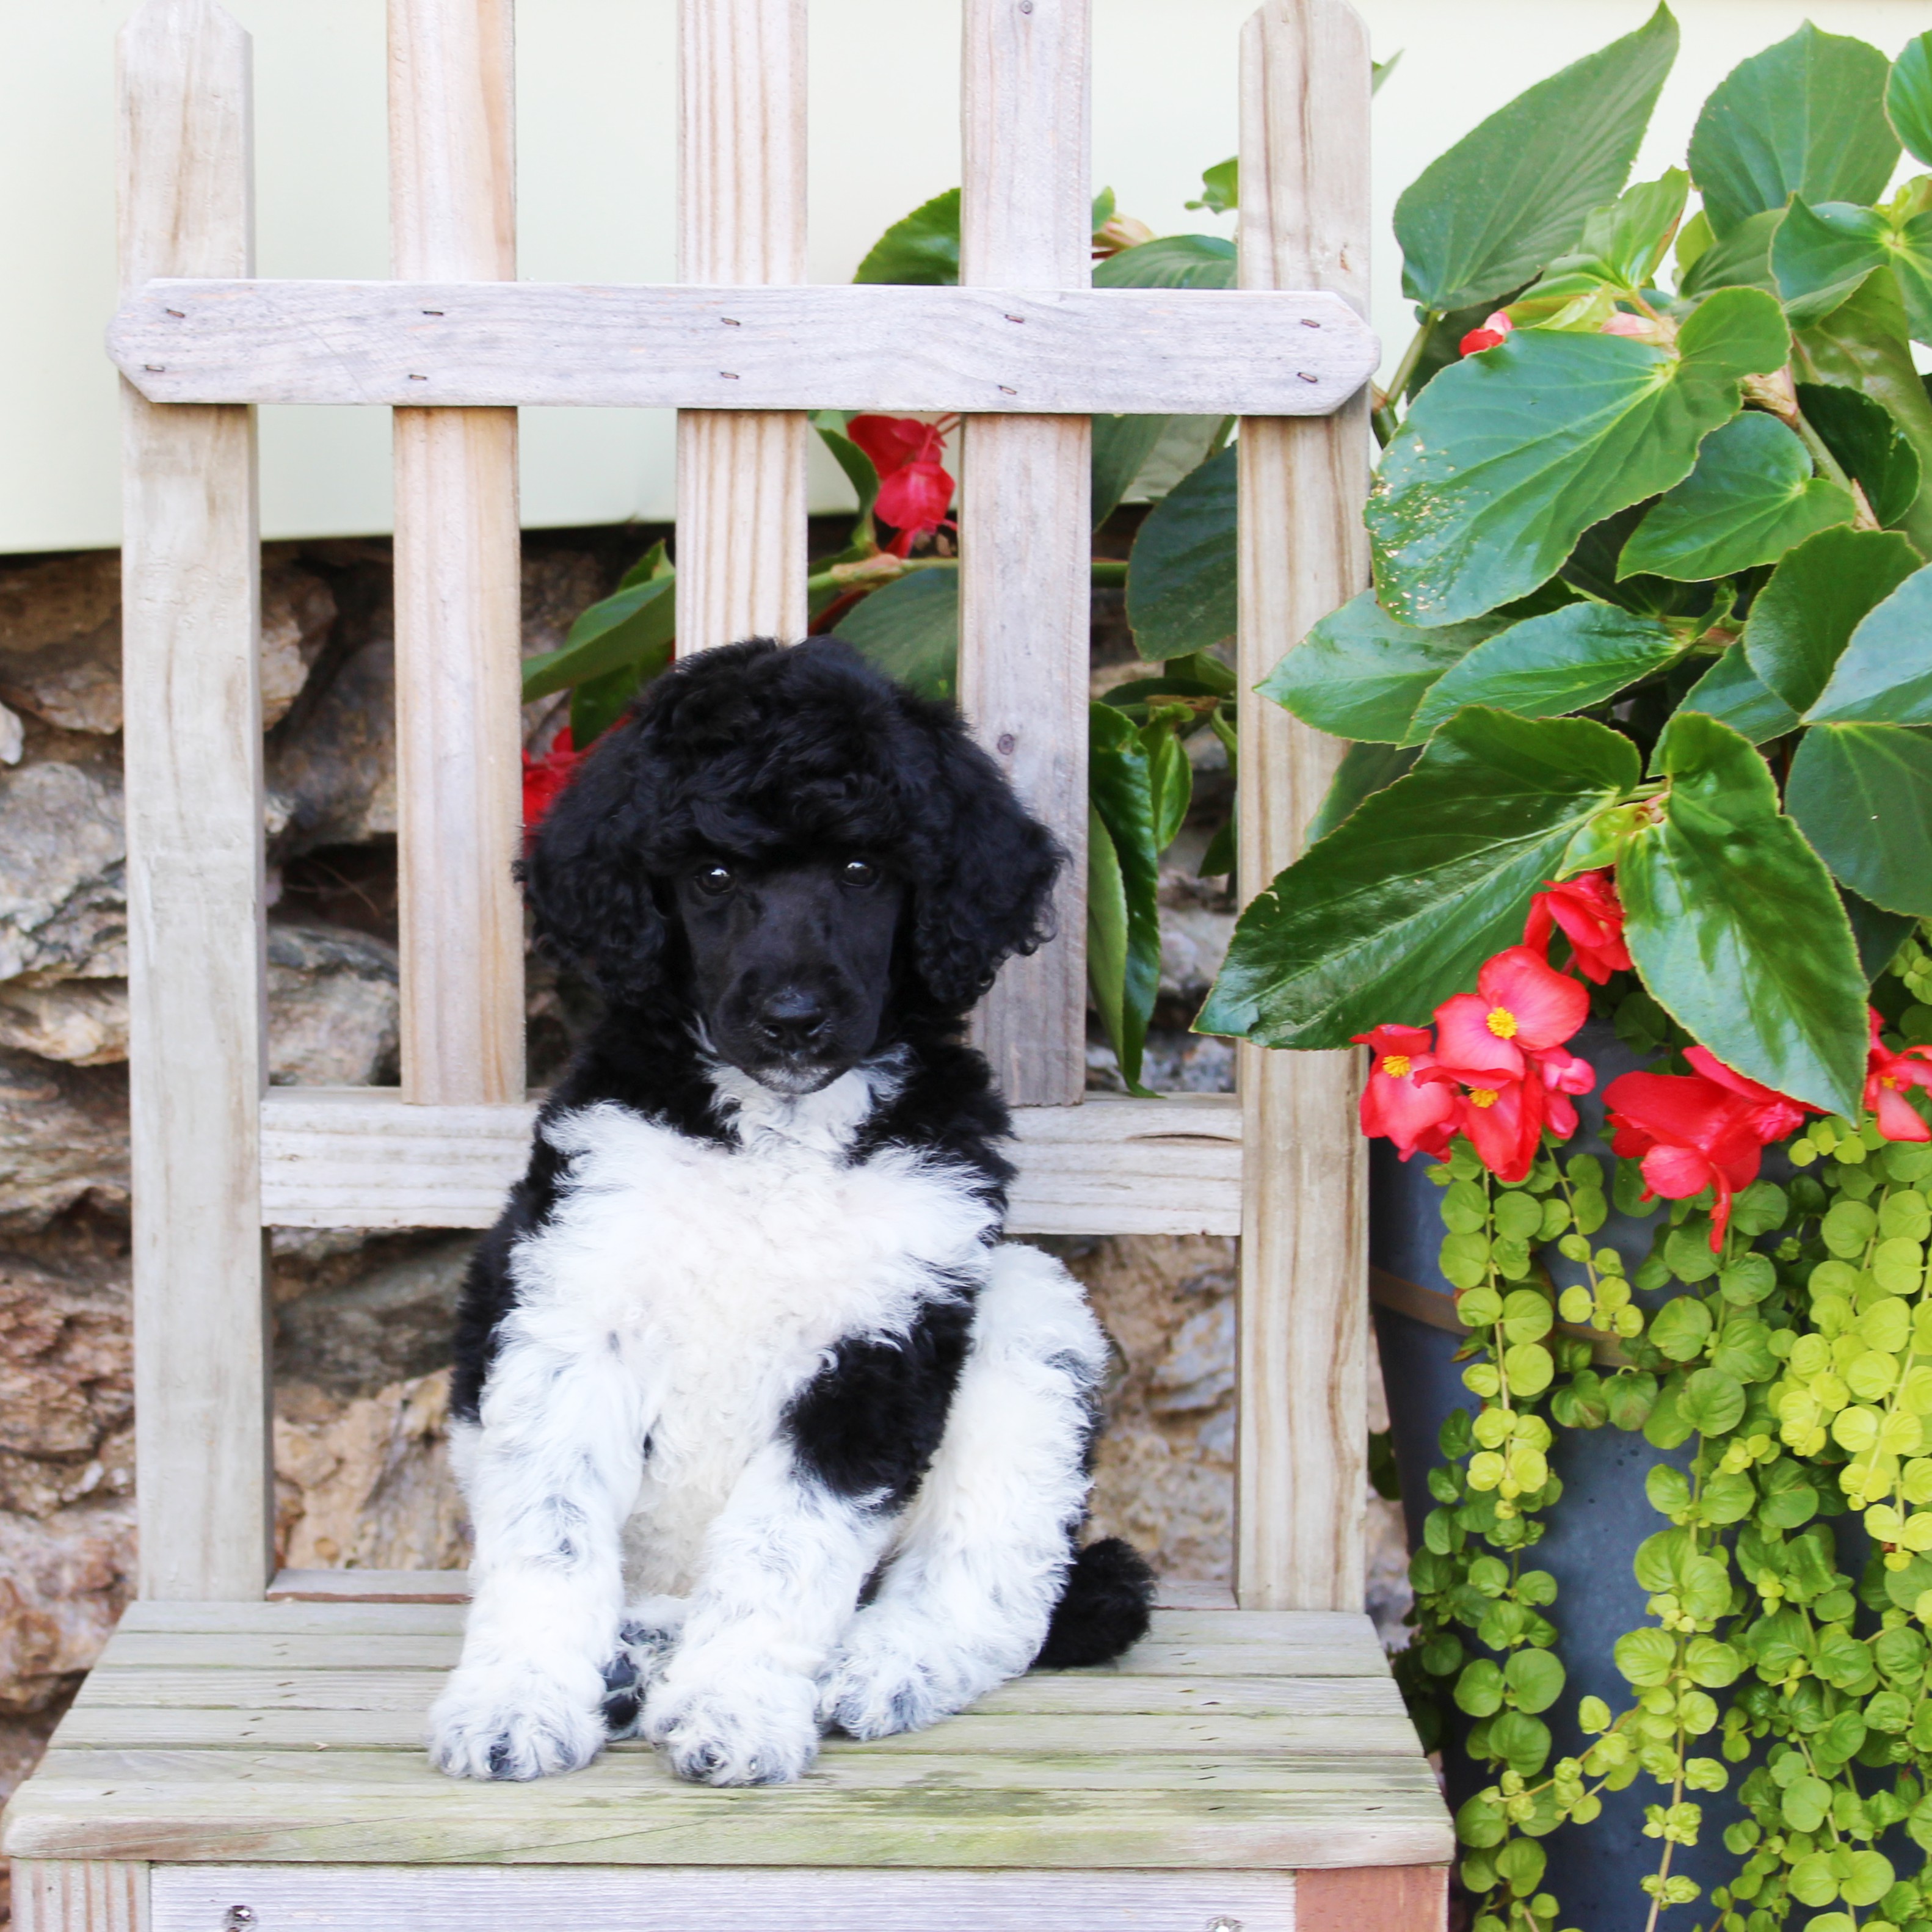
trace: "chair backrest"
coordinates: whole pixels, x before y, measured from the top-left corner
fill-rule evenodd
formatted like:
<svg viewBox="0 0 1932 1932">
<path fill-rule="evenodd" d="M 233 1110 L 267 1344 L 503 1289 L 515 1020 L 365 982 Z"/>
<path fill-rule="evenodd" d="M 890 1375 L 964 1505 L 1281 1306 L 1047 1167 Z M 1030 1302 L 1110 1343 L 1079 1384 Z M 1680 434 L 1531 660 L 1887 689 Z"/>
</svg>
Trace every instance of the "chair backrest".
<svg viewBox="0 0 1932 1932">
<path fill-rule="evenodd" d="M 148 0 L 122 37 L 123 307 L 110 339 L 127 382 L 124 578 L 141 1590 L 151 1597 L 250 1598 L 264 1586 L 271 1520 L 263 1222 L 473 1225 L 524 1126 L 521 920 L 509 873 L 519 835 L 516 404 L 562 402 L 678 405 L 679 649 L 805 632 L 807 408 L 910 408 L 964 411 L 959 691 L 976 732 L 1072 853 L 1052 944 L 1004 971 L 974 1024 L 1045 1174 L 1030 1227 L 1241 1229 L 1238 1592 L 1246 1607 L 1360 1607 L 1366 1298 L 1352 1058 L 1242 1052 L 1238 1132 L 1232 1102 L 1083 1102 L 1090 417 L 1096 411 L 1240 414 L 1240 888 L 1250 897 L 1294 855 L 1340 752 L 1251 691 L 1288 644 L 1368 580 L 1360 510 L 1367 485 L 1368 50 L 1346 0 L 1266 0 L 1241 37 L 1240 293 L 1090 292 L 1087 0 L 966 0 L 961 290 L 805 286 L 806 0 L 682 0 L 679 287 L 607 291 L 514 285 L 511 0 L 390 0 L 390 141 L 394 284 L 257 283 L 250 278 L 248 40 L 214 0 Z M 394 409 L 403 1092 L 264 1097 L 262 798 L 253 413 L 258 401 L 365 402 Z"/>
</svg>

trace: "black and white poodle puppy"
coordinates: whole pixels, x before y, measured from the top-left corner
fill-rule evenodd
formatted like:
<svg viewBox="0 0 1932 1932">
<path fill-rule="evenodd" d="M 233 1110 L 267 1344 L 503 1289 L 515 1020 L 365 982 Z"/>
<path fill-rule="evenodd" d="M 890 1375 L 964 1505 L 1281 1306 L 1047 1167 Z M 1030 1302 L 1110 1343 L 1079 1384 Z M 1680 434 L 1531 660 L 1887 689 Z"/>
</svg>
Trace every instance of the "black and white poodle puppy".
<svg viewBox="0 0 1932 1932">
<path fill-rule="evenodd" d="M 606 1014 L 540 1114 L 530 1167 L 471 1268 L 460 1313 L 452 1436 L 476 1538 L 464 1653 L 431 1716 L 434 1760 L 453 1774 L 524 1779 L 586 1765 L 609 1736 L 641 1731 L 683 1775 L 727 1786 L 794 1779 L 811 1764 L 822 1727 L 868 1738 L 928 1725 L 1024 1669 L 1105 1661 L 1145 1630 L 1151 1577 L 1126 1544 L 1075 1544 L 1084 1514 L 1103 1338 L 1074 1280 L 1044 1252 L 1002 1243 L 1010 1119 L 962 1024 L 1004 958 L 1036 945 L 1060 854 L 947 706 L 908 694 L 832 638 L 783 648 L 757 640 L 697 655 L 657 681 L 550 808 L 524 871 L 542 940 L 595 978 Z"/>
</svg>

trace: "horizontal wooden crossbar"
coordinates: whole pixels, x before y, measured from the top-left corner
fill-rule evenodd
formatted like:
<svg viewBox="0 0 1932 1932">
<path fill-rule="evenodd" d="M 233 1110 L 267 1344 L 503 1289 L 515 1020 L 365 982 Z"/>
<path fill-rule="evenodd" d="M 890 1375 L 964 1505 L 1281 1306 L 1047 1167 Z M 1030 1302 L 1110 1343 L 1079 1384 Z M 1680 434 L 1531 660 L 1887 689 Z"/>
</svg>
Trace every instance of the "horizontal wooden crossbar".
<svg viewBox="0 0 1932 1932">
<path fill-rule="evenodd" d="M 1175 412 L 1303 417 L 1331 413 L 1361 388 L 1378 359 L 1376 336 L 1340 297 L 1324 292 L 1114 290 L 1016 292 L 986 288 L 835 285 L 721 288 L 521 284 L 153 280 L 124 302 L 109 328 L 109 350 L 122 371 L 149 400 L 178 403 L 872 410 L 1065 414 Z"/>
<path fill-rule="evenodd" d="M 535 1106 L 435 1106 L 406 1104 L 394 1089 L 283 1089 L 267 1096 L 262 1108 L 262 1223 L 273 1226 L 485 1227 L 494 1221 L 526 1160 Z M 1240 1232 L 1240 1111 L 1233 1096 L 1193 1095 L 1146 1101 L 1098 1098 L 1080 1107 L 1016 1109 L 1018 1174 L 1006 1224 L 1014 1233 L 1236 1233 Z"/>
</svg>

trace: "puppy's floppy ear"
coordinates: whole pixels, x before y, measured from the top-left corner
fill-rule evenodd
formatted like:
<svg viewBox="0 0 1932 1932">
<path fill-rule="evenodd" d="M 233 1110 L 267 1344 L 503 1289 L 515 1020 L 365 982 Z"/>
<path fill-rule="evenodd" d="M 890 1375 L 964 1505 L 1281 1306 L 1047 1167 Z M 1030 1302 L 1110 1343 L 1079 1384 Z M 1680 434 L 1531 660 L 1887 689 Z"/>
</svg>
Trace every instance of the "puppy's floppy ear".
<svg viewBox="0 0 1932 1932">
<path fill-rule="evenodd" d="M 619 1002 L 644 998 L 659 984 L 666 932 L 640 850 L 652 816 L 649 763 L 639 722 L 633 716 L 605 735 L 545 812 L 532 848 L 518 868 L 538 937 L 554 954 L 584 970 L 607 998 Z"/>
<path fill-rule="evenodd" d="M 991 985 L 1000 965 L 1012 954 L 1031 952 L 1054 934 L 1048 914 L 1051 889 L 1066 855 L 1046 827 L 1027 812 L 996 764 L 971 738 L 956 714 L 938 730 L 937 863 L 916 884 L 912 939 L 915 964 L 929 992 L 946 1008 L 963 1013 Z"/>
</svg>

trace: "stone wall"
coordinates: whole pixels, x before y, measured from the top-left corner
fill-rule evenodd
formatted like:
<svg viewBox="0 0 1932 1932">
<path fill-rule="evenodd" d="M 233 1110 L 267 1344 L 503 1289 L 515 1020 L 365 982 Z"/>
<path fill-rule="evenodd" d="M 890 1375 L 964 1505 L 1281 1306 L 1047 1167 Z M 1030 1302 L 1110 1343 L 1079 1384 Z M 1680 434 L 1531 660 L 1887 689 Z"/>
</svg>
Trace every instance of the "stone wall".
<svg viewBox="0 0 1932 1932">
<path fill-rule="evenodd" d="M 28 1767 L 130 1592 L 134 1556 L 125 1073 L 128 1036 L 117 560 L 100 554 L 0 565 L 0 1795 Z M 279 1084 L 393 1082 L 397 1067 L 392 626 L 386 544 L 356 541 L 270 547 L 265 556 L 262 667 L 267 731 L 271 1078 Z M 444 1453 L 448 1324 L 471 1237 L 278 1229 L 272 1242 L 278 1556 L 297 1567 L 454 1568 L 466 1561 L 464 1522 Z M 1224 1580 L 1229 1572 L 1233 1436 L 1233 1244 L 1227 1240 L 1125 1238 L 1053 1243 L 1087 1282 L 1118 1355 L 1095 1496 L 1098 1526 L 1130 1536 L 1169 1575 Z M 1226 947 L 1232 905 L 1191 869 L 1232 792 L 1220 748 L 1202 734 L 1197 813 L 1163 878 L 1163 982 L 1148 1058 L 1153 1084 L 1204 1091 L 1232 1084 L 1228 1049 L 1185 1030 Z M 524 563 L 524 653 L 555 649 L 578 610 L 608 591 L 647 539 L 618 530 L 530 536 Z M 554 1074 L 586 1011 L 587 994 L 533 959 L 529 981 L 532 1079 Z M 1096 688 L 1119 681 L 1130 656 L 1115 593 L 1096 598 Z M 1392 1627 L 1401 1604 L 1384 1508 L 1377 1607 Z M 526 742 L 540 750 L 562 721 L 556 699 L 526 716 Z M 1118 1088 L 1111 1052 L 1095 1036 L 1090 1083 Z"/>
</svg>

